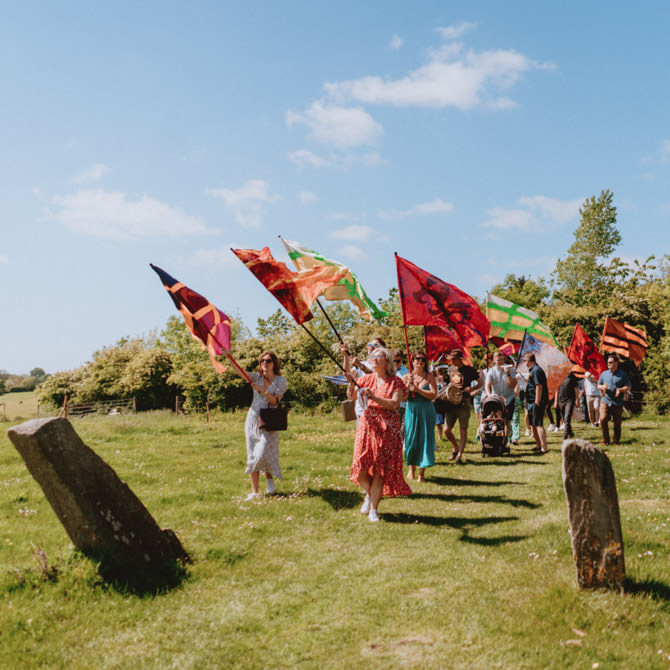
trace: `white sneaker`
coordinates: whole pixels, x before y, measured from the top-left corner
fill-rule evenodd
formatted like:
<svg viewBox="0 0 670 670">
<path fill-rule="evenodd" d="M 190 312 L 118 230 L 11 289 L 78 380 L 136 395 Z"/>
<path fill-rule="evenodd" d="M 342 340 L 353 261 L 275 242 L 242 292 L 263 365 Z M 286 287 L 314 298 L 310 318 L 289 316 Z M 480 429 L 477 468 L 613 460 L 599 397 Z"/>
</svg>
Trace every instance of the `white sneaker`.
<svg viewBox="0 0 670 670">
<path fill-rule="evenodd" d="M 361 514 L 365 514 L 367 515 L 370 511 L 371 501 L 370 497 L 367 493 L 364 500 L 364 501 L 361 506 L 360 511 Z"/>
<path fill-rule="evenodd" d="M 266 480 L 267 488 L 267 493 L 271 495 L 275 493 L 276 491 L 276 487 L 275 483 L 274 478 L 269 478 Z"/>
<path fill-rule="evenodd" d="M 556 427 L 552 422 L 548 427 L 548 432 L 554 432 L 556 428 Z"/>
<path fill-rule="evenodd" d="M 380 520 L 376 509 L 375 508 L 371 508 L 369 512 L 368 517 L 370 522 L 379 522 Z"/>
<path fill-rule="evenodd" d="M 252 492 L 248 494 L 245 500 L 248 501 L 250 501 L 259 497 L 259 493 Z"/>
<path fill-rule="evenodd" d="M 561 432 L 562 428 L 560 428 L 556 426 L 554 428 L 554 432 L 557 433 L 557 432 Z"/>
<path fill-rule="evenodd" d="M 531 431 L 530 429 L 526 429 L 525 432 L 525 436 L 528 437 L 531 435 Z"/>
</svg>

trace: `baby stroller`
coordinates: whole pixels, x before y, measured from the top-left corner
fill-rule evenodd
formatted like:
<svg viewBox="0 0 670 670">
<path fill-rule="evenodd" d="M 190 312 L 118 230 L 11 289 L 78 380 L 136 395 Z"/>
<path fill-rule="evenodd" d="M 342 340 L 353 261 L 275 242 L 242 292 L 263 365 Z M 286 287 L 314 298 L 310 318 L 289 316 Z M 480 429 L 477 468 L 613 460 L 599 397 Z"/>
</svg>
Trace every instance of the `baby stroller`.
<svg viewBox="0 0 670 670">
<path fill-rule="evenodd" d="M 511 449 L 507 444 L 507 439 L 505 435 L 505 428 L 506 424 L 505 415 L 505 401 L 501 396 L 491 395 L 482 399 L 481 408 L 481 419 L 478 430 L 480 438 L 482 457 L 489 456 L 500 456 L 511 453 Z"/>
</svg>

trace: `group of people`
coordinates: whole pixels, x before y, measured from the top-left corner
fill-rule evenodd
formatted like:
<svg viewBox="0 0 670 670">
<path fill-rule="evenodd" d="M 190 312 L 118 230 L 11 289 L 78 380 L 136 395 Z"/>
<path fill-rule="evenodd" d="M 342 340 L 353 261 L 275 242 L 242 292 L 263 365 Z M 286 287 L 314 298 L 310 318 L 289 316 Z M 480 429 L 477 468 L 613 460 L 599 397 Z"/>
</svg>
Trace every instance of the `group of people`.
<svg viewBox="0 0 670 670">
<path fill-rule="evenodd" d="M 546 375 L 531 352 L 524 355 L 529 376 L 519 376 L 501 351 L 487 357 L 487 367 L 479 372 L 465 363 L 462 350 L 450 351 L 451 365 L 438 367 L 435 374 L 429 370 L 427 354 L 420 349 L 411 354 L 408 369 L 403 364 L 403 352 L 398 349 L 390 351 L 378 336 L 367 344 L 368 357 L 364 362 L 352 355 L 345 343 L 341 345 L 349 397 L 355 401 L 357 425 L 350 479 L 364 490 L 365 497 L 360 511 L 373 522 L 379 521 L 378 506 L 382 497 L 392 497 L 412 494 L 404 475 L 403 457 L 408 467 L 407 480 L 424 481 L 426 468 L 435 465 L 435 425 L 443 425 L 443 436 L 453 447 L 449 460 L 462 464 L 473 400 L 475 412 L 481 412 L 481 394 L 494 395 L 504 398 L 506 435 L 513 438 L 511 422 L 519 403 L 525 404 L 526 424 L 532 432 L 538 451 L 543 454 L 548 451 L 543 419 L 550 404 Z M 261 409 L 278 406 L 287 389 L 287 379 L 280 375 L 280 365 L 275 352 L 263 352 L 259 360 L 259 371 L 247 373 L 252 382 L 253 398 L 245 423 L 247 467 L 252 490 L 246 499 L 252 499 L 260 495 L 260 474 L 265 473 L 267 493 L 275 493 L 275 478 L 281 479 L 278 432 L 262 428 L 260 421 Z M 618 358 L 613 354 L 607 357 L 607 369 L 595 383 L 599 393 L 598 418 L 604 444 L 610 444 L 609 419 L 613 421 L 613 443 L 619 443 L 624 399 L 631 386 L 627 373 L 619 368 Z M 565 439 L 572 436 L 571 417 L 579 398 L 578 379 L 570 372 L 556 394 L 555 405 L 563 421 Z M 460 424 L 458 440 L 453 432 L 456 422 Z M 440 402 L 440 415 L 436 411 L 436 401 Z"/>
</svg>

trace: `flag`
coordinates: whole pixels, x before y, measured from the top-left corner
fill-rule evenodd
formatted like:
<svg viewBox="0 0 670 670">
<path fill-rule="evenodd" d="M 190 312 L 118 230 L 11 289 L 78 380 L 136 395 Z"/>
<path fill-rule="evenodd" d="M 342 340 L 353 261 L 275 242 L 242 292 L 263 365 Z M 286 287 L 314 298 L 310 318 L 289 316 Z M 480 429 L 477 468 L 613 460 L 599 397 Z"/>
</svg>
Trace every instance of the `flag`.
<svg viewBox="0 0 670 670">
<path fill-rule="evenodd" d="M 456 332 L 461 340 L 464 347 L 487 346 L 490 324 L 474 299 L 453 285 L 449 284 L 402 258 L 396 254 L 396 258 L 399 292 L 404 325 L 441 326 Z"/>
<path fill-rule="evenodd" d="M 557 346 L 558 342 L 548 327 L 541 323 L 538 314 L 521 306 L 489 293 L 486 298 L 486 314 L 491 324 L 490 334 L 509 340 L 521 341 L 526 331 L 538 339 Z"/>
<path fill-rule="evenodd" d="M 601 373 L 607 369 L 605 361 L 602 355 L 580 325 L 576 322 L 570 344 L 567 353 L 568 358 L 588 371 L 597 379 L 599 378 Z"/>
<path fill-rule="evenodd" d="M 648 347 L 646 334 L 643 330 L 632 327 L 628 324 L 617 321 L 609 317 L 606 317 L 602 335 L 601 350 L 620 354 L 633 360 L 635 364 L 639 366 L 645 355 Z"/>
<path fill-rule="evenodd" d="M 261 251 L 250 249 L 232 249 L 233 252 L 284 307 L 299 325 L 313 318 L 310 307 L 324 289 L 337 283 L 346 273 L 346 268 L 335 266 L 320 266 L 298 272 L 291 272 L 284 263 L 273 258 L 268 247 L 264 247 Z"/>
<path fill-rule="evenodd" d="M 489 342 L 494 344 L 505 356 L 512 356 L 516 354 L 519 350 L 521 345 L 521 341 L 508 341 L 500 337 L 494 336 L 489 337 Z"/>
<path fill-rule="evenodd" d="M 208 352 L 214 369 L 218 372 L 224 372 L 225 368 L 220 362 L 216 360 L 215 356 L 229 352 L 231 332 L 229 317 L 218 309 L 204 297 L 179 282 L 159 267 L 150 264 L 151 268 L 157 273 L 178 310 L 182 315 L 191 334 Z"/>
<path fill-rule="evenodd" d="M 346 273 L 338 283 L 325 289 L 323 293 L 326 300 L 350 300 L 356 308 L 360 316 L 370 321 L 388 316 L 388 313 L 378 308 L 365 292 L 356 275 L 347 267 L 335 261 L 327 259 L 315 251 L 297 242 L 281 239 L 289 256 L 299 271 L 321 266 L 335 266 L 345 269 Z"/>
<path fill-rule="evenodd" d="M 441 326 L 424 326 L 424 337 L 426 353 L 429 360 L 436 361 L 449 352 L 454 349 L 459 349 L 463 351 L 464 355 L 464 359 L 468 364 L 470 361 L 470 348 L 464 345 L 457 333 Z"/>
<path fill-rule="evenodd" d="M 529 371 L 523 357 L 528 353 L 534 353 L 537 363 L 544 372 L 547 378 L 549 398 L 553 398 L 561 383 L 573 367 L 573 363 L 556 347 L 540 340 L 527 333 L 522 342 L 519 352 L 519 361 L 516 368 L 526 378 Z"/>
<path fill-rule="evenodd" d="M 322 375 L 322 378 L 336 385 L 346 386 L 348 383 L 344 375 L 332 376 Z"/>
</svg>

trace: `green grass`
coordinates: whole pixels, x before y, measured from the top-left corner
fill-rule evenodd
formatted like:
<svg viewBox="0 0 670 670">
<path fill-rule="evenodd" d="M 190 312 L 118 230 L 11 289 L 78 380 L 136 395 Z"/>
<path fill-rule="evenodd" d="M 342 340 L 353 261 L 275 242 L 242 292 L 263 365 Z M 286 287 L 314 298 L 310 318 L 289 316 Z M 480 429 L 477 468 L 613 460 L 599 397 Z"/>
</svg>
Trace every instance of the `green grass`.
<svg viewBox="0 0 670 670">
<path fill-rule="evenodd" d="M 358 511 L 362 497 L 348 480 L 354 425 L 343 423 L 338 415 L 311 417 L 292 412 L 289 431 L 281 437 L 281 460 L 284 476 L 276 495 L 248 503 L 242 412 L 217 416 L 214 423 L 160 413 L 76 420 L 73 424 L 84 440 L 126 480 L 162 526 L 173 528 L 194 560 L 182 585 L 162 595 L 140 596 L 124 593 L 101 581 L 91 561 L 76 553 L 40 490 L 4 433 L 0 437 L 0 666 L 10 668 L 594 668 L 670 668 L 670 503 L 670 422 L 649 416 L 624 422 L 624 444 L 609 451 L 617 479 L 629 581 L 627 593 L 579 591 L 571 552 L 558 437 L 551 435 L 549 456 L 536 457 L 527 438 L 507 459 L 481 459 L 470 444 L 468 462 L 463 467 L 445 463 L 449 450 L 443 447 L 425 485 L 412 484 L 414 496 L 382 501 L 380 524 L 371 524 Z M 596 440 L 596 430 L 579 425 L 578 436 Z M 46 567 L 32 556 L 35 550 L 44 551 Z"/>
<path fill-rule="evenodd" d="M 3 407 L 0 406 L 0 427 L 2 424 L 3 416 L 8 421 L 21 421 L 36 418 L 38 413 L 38 401 L 37 394 L 33 391 L 24 391 L 12 393 L 0 394 L 0 405 L 4 405 L 4 414 Z"/>
</svg>

